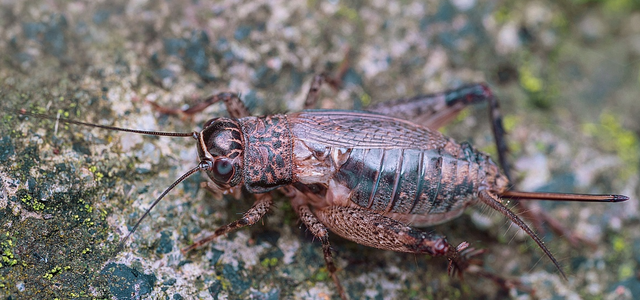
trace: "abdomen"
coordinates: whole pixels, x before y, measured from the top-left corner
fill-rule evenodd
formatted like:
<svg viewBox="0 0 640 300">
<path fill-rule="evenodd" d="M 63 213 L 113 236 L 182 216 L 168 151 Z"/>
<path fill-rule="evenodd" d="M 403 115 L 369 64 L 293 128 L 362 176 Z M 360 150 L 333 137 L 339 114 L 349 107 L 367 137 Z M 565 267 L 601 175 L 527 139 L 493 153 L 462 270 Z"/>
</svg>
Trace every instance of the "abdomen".
<svg viewBox="0 0 640 300">
<path fill-rule="evenodd" d="M 448 154 L 443 154 L 438 150 L 390 149 L 373 148 L 375 149 L 351 149 L 348 157 L 339 167 L 333 178 L 337 183 L 345 186 L 352 191 L 350 200 L 357 205 L 381 213 L 390 213 L 420 215 L 442 214 L 461 209 L 464 204 L 477 196 L 479 183 L 482 182 L 486 173 L 477 161 L 478 156 L 473 153 L 461 158 L 454 157 Z"/>
</svg>

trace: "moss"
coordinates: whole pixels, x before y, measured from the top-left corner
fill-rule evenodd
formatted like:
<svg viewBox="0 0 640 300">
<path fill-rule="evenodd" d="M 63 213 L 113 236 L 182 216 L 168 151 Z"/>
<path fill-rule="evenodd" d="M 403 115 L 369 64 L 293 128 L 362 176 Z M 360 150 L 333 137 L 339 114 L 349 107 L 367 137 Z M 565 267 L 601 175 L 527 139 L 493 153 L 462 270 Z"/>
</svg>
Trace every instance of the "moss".
<svg viewBox="0 0 640 300">
<path fill-rule="evenodd" d="M 327 281 L 330 278 L 328 270 L 327 271 L 326 267 L 321 267 L 323 268 L 319 268 L 317 272 L 314 274 L 313 279 L 314 281 L 319 282 Z"/>
<path fill-rule="evenodd" d="M 14 243 L 10 237 L 8 232 L 4 235 L 0 235 L 0 239 L 3 239 L 0 243 L 1 258 L 0 259 L 0 268 L 5 267 L 10 267 L 15 266 L 18 262 L 13 252 L 14 247 Z"/>
<path fill-rule="evenodd" d="M 53 279 L 54 276 L 58 274 L 62 271 L 62 267 L 56 266 L 50 270 L 45 274 L 44 273 L 43 278 L 49 280 Z"/>
<path fill-rule="evenodd" d="M 638 173 L 638 168 L 640 165 L 640 145 L 638 138 L 634 132 L 623 127 L 618 117 L 610 112 L 605 111 L 600 114 L 599 123 L 587 123 L 582 125 L 582 130 L 586 136 L 591 136 L 602 149 L 615 153 L 621 160 L 624 166 L 619 174 L 620 178 L 627 179 L 631 176 Z"/>
<path fill-rule="evenodd" d="M 521 86 L 527 91 L 531 93 L 538 93 L 542 92 L 544 86 L 542 79 L 534 74 L 533 70 L 525 64 L 519 68 L 520 82 Z"/>
<path fill-rule="evenodd" d="M 15 178 L 28 183 L 28 188 L 19 188 L 12 200 L 28 211 L 36 211 L 47 219 L 29 218 L 21 222 L 20 217 L 10 213 L 3 216 L 3 222 L 12 222 L 11 234 L 0 236 L 3 274 L 2 284 L 8 295 L 20 293 L 21 297 L 44 298 L 70 298 L 71 293 L 83 295 L 77 291 L 86 290 L 89 285 L 96 286 L 97 296 L 101 293 L 100 277 L 95 276 L 95 271 L 110 255 L 111 247 L 106 238 L 112 234 L 106 222 L 106 214 L 100 212 L 108 210 L 95 210 L 94 204 L 97 199 L 96 188 L 83 184 L 76 167 L 73 163 L 43 164 L 41 158 L 52 154 L 47 152 L 40 153 L 40 149 L 50 149 L 54 147 L 68 147 L 64 134 L 52 139 L 41 135 L 42 143 L 37 145 L 24 138 L 14 139 L 17 152 L 9 158 L 15 162 L 10 169 L 3 168 L 9 178 Z M 98 251 L 80 253 L 92 244 L 105 245 Z M 29 255 L 15 254 L 14 247 L 29 248 Z M 24 290 L 18 291 L 16 282 L 28 282 Z M 32 120 L 29 124 L 35 128 L 43 127 Z M 59 189 L 52 191 L 53 187 L 69 187 L 69 190 Z M 38 236 L 37 243 L 33 243 L 33 236 Z M 56 276 L 66 271 L 70 271 L 64 276 Z M 24 131 L 11 133 L 22 135 Z M 51 289 L 52 281 L 57 288 Z"/>
<path fill-rule="evenodd" d="M 613 240 L 613 247 L 614 251 L 619 252 L 621 252 L 628 248 L 629 246 L 626 242 L 624 238 L 620 236 L 616 236 Z"/>
<path fill-rule="evenodd" d="M 634 275 L 636 271 L 635 264 L 622 264 L 618 266 L 618 280 L 624 280 L 634 276 Z"/>
<path fill-rule="evenodd" d="M 261 261 L 261 265 L 265 268 L 271 268 L 277 266 L 279 260 L 278 259 L 278 258 L 273 257 L 271 258 L 266 258 Z"/>
</svg>

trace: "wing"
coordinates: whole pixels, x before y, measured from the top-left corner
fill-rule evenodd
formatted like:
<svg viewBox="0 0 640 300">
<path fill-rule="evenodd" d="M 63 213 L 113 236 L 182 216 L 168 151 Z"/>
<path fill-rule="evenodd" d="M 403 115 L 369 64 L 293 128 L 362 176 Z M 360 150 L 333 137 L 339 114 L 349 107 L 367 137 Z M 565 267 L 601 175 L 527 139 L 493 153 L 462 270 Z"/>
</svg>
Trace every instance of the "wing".
<svg viewBox="0 0 640 300">
<path fill-rule="evenodd" d="M 294 136 L 306 142 L 344 148 L 378 148 L 391 149 L 395 148 L 428 150 L 449 148 L 455 143 L 440 133 L 404 120 L 369 112 L 334 110 L 311 110 L 287 115 Z"/>
</svg>

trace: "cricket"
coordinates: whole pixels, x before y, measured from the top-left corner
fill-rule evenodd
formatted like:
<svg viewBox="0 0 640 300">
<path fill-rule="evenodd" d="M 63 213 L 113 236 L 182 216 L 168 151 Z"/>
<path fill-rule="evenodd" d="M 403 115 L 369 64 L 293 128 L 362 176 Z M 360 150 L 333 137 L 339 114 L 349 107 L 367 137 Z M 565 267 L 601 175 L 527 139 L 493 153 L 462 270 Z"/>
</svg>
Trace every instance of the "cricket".
<svg viewBox="0 0 640 300">
<path fill-rule="evenodd" d="M 503 202 L 510 199 L 518 206 L 529 200 L 600 202 L 619 202 L 628 200 L 627 196 L 611 194 L 599 195 L 528 192 L 511 190 L 510 169 L 506 157 L 507 149 L 498 101 L 486 84 L 470 84 L 444 92 L 382 102 L 361 111 L 313 109 L 317 103 L 319 90 L 328 77 L 320 74 L 313 79 L 305 103 L 305 111 L 254 117 L 235 93 L 221 93 L 209 97 L 196 106 L 180 111 L 153 104 L 160 113 L 198 114 L 210 105 L 222 102 L 230 117 L 215 117 L 205 123 L 201 131 L 187 132 L 162 132 L 138 130 L 88 123 L 20 110 L 15 112 L 21 116 L 49 119 L 65 123 L 149 135 L 194 138 L 200 162 L 164 190 L 121 241 L 122 247 L 153 208 L 178 184 L 196 172 L 206 172 L 215 190 L 226 193 L 242 188 L 255 196 L 254 205 L 237 220 L 219 228 L 209 235 L 182 249 L 184 255 L 232 231 L 255 224 L 269 212 L 274 203 L 271 192 L 278 191 L 286 195 L 299 219 L 321 244 L 327 269 L 341 298 L 348 299 L 333 260 L 330 239 L 331 232 L 359 244 L 384 250 L 446 257 L 450 276 L 462 275 L 483 251 L 472 247 L 467 241 L 452 246 L 445 236 L 417 229 L 446 222 L 460 216 L 468 206 L 485 205 L 505 216 L 528 235 L 566 278 L 561 265 L 533 229 Z M 437 131 L 467 106 L 487 102 L 498 154 L 498 164 L 468 143 L 458 143 Z"/>
</svg>

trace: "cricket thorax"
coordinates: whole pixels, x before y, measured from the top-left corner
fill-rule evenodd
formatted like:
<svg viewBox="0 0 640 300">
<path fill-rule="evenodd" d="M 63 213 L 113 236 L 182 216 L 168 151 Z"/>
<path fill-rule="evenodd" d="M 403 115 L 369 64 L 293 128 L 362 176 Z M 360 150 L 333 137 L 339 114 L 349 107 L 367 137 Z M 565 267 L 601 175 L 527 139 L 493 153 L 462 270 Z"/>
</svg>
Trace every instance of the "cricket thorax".
<svg viewBox="0 0 640 300">
<path fill-rule="evenodd" d="M 238 120 L 241 126 L 244 138 L 244 183 L 248 191 L 252 193 L 262 193 L 267 192 L 284 185 L 292 183 L 293 177 L 293 164 L 292 160 L 293 146 L 292 137 L 286 115 L 272 115 L 263 117 L 247 117 Z"/>
</svg>

